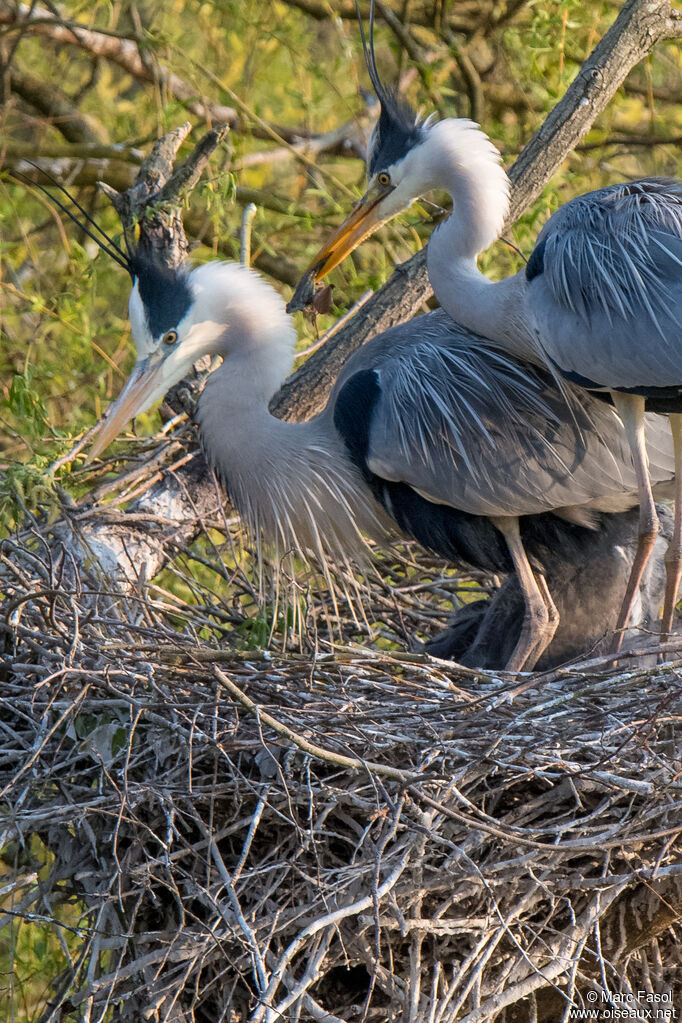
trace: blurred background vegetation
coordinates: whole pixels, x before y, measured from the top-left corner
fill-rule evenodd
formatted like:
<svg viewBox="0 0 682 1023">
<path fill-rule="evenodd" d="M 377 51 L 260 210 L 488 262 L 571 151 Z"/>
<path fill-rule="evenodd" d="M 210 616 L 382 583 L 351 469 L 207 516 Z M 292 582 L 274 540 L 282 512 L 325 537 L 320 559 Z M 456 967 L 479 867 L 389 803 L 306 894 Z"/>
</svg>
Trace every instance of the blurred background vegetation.
<svg viewBox="0 0 682 1023">
<path fill-rule="evenodd" d="M 48 469 L 97 418 L 122 386 L 133 360 L 127 320 L 128 278 L 42 194 L 9 176 L 12 169 L 44 182 L 32 161 L 66 185 L 93 217 L 120 242 L 118 217 L 94 183 L 101 179 L 119 190 L 129 186 L 153 140 L 189 119 L 193 127 L 186 150 L 216 121 L 228 120 L 232 130 L 184 212 L 194 259 L 238 258 L 242 208 L 257 203 L 252 246 L 253 262 L 286 297 L 329 228 L 339 222 L 364 185 L 363 152 L 374 112 L 352 0 L 139 0 L 91 0 L 19 4 L 0 1 L 0 224 L 0 534 L 15 529 L 30 510 L 49 505 L 55 494 Z M 377 25 L 377 57 L 385 80 L 394 82 L 417 109 L 477 119 L 498 145 L 508 167 L 547 115 L 617 12 L 621 4 L 591 0 L 389 0 Z M 636 68 L 588 137 L 510 234 L 520 254 L 500 241 L 484 258 L 485 271 L 498 278 L 516 270 L 547 216 L 570 196 L 614 181 L 645 175 L 676 175 L 682 138 L 682 53 L 671 43 Z M 302 352 L 367 290 L 381 285 L 394 266 L 425 244 L 443 196 L 432 197 L 380 232 L 334 273 L 334 308 L 315 323 L 297 314 Z M 49 996 L 42 978 L 55 975 L 77 940 L 77 909 L 64 906 L 62 937 L 39 923 L 2 931 L 0 965 L 14 963 L 0 983 L 0 1018 L 40 1020 Z M 68 464 L 55 474 L 61 486 L 74 497 L 83 492 L 88 478 Z M 46 864 L 42 850 L 12 848 L 3 853 L 14 870 L 21 856 Z M 155 411 L 141 425 L 150 430 L 159 426 Z"/>
</svg>

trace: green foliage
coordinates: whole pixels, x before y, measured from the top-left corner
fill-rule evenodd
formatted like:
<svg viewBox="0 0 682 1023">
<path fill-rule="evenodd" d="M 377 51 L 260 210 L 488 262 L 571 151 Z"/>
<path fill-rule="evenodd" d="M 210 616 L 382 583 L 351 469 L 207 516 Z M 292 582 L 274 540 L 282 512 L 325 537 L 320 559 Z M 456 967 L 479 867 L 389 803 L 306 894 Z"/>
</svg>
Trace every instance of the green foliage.
<svg viewBox="0 0 682 1023">
<path fill-rule="evenodd" d="M 0 529 L 8 533 L 23 524 L 27 516 L 36 516 L 39 511 L 52 515 L 58 507 L 58 498 L 54 483 L 48 471 L 48 459 L 37 458 L 28 463 L 15 462 L 9 463 L 0 475 Z"/>
<path fill-rule="evenodd" d="M 0 931 L 0 1019 L 29 1022 L 38 1021 L 55 992 L 49 979 L 58 977 L 67 966 L 76 959 L 79 946 L 82 941 L 80 925 L 84 907 L 56 900 L 53 891 L 50 905 L 44 904 L 39 898 L 34 902 L 28 919 L 24 919 L 13 896 L 3 898 L 0 910 L 11 918 L 11 923 Z M 39 881 L 45 878 L 49 871 L 52 859 L 51 855 L 38 837 L 33 834 L 25 845 L 14 844 L 4 847 L 0 864 L 0 889 L 4 879 L 21 874 L 29 875 L 35 872 Z M 70 1014 L 63 1017 L 64 1021 L 76 1018 Z M 24 896 L 28 888 L 20 888 L 19 892 Z"/>
<path fill-rule="evenodd" d="M 31 366 L 26 362 L 23 373 L 15 375 L 10 384 L 8 397 L 3 403 L 7 410 L 20 420 L 23 426 L 23 436 L 32 447 L 42 436 L 44 429 L 49 427 L 45 405 L 39 392 L 34 385 L 34 372 Z"/>
<path fill-rule="evenodd" d="M 284 638 L 296 629 L 297 620 L 305 619 L 305 601 L 299 598 L 297 608 L 288 604 L 283 613 L 277 614 L 272 607 L 260 607 L 254 616 L 245 618 L 239 626 L 233 631 L 231 639 L 237 650 L 261 650 L 267 648 L 270 644 L 274 633 Z"/>
</svg>

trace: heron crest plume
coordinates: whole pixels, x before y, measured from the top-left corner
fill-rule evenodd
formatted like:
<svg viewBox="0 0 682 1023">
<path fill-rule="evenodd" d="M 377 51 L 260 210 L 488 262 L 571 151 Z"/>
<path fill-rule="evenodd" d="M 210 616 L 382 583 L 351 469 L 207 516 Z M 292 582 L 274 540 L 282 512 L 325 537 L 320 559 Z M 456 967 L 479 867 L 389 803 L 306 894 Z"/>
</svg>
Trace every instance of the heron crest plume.
<svg viewBox="0 0 682 1023">
<path fill-rule="evenodd" d="M 356 0 L 356 7 L 365 61 L 372 86 L 380 104 L 380 115 L 369 141 L 366 159 L 368 174 L 373 175 L 377 170 L 394 163 L 422 140 L 424 125 L 422 119 L 398 93 L 396 89 L 385 86 L 381 80 L 377 66 L 374 45 L 374 33 L 375 9 L 374 0 L 370 3 L 369 26 L 369 39 L 366 37 L 360 11 Z"/>
</svg>

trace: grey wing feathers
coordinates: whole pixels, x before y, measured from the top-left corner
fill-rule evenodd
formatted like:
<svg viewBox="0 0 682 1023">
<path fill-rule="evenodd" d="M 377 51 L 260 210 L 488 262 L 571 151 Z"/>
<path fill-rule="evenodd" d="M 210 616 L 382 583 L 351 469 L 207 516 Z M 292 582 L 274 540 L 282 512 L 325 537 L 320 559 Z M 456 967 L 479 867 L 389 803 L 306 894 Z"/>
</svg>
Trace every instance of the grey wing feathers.
<svg viewBox="0 0 682 1023">
<path fill-rule="evenodd" d="M 528 285 L 529 307 L 543 352 L 563 371 L 575 372 L 605 386 L 638 387 L 664 387 L 682 382 L 682 182 L 657 179 L 611 186 L 571 200 L 550 219 L 539 236 L 532 264 L 542 266 Z"/>
<path fill-rule="evenodd" d="M 531 514 L 576 505 L 611 508 L 610 500 L 637 489 L 625 435 L 612 407 L 574 388 L 568 388 L 568 399 L 558 390 L 550 375 L 507 356 L 492 342 L 463 330 L 440 310 L 390 330 L 364 346 L 347 364 L 337 387 L 359 369 L 372 368 L 378 375 L 381 395 L 372 414 L 367 463 L 372 472 L 385 479 L 405 482 L 429 499 L 478 515 L 510 515 Z M 650 417 L 653 480 L 669 479 L 674 465 L 666 421 Z"/>
</svg>

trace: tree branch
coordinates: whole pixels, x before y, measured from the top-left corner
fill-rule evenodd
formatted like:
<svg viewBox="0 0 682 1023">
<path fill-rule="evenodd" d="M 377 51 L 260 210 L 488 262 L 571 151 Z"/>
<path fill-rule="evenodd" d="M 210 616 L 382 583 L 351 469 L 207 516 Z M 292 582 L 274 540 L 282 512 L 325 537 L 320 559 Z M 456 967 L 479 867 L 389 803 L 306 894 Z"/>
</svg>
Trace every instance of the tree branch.
<svg viewBox="0 0 682 1023">
<path fill-rule="evenodd" d="M 2 167 L 20 171 L 23 179 L 41 184 L 45 182 L 40 167 L 71 188 L 100 186 L 101 192 L 121 203 L 118 193 L 124 193 L 133 188 L 136 166 L 142 163 L 143 156 L 138 150 L 121 147 L 83 144 L 69 147 L 53 145 L 45 147 L 38 156 L 31 145 L 11 143 L 2 148 Z M 231 241 L 239 233 L 222 231 L 216 245 L 213 227 L 200 212 L 191 209 L 184 211 L 183 219 L 190 237 L 211 247 L 215 246 L 216 254 L 232 259 L 234 251 Z M 261 272 L 294 289 L 301 271 L 293 262 L 262 249 L 253 256 L 252 265 Z M 234 200 L 241 206 L 254 202 L 260 207 L 281 214 L 298 215 L 291 201 L 262 190 L 236 187 Z M 138 214 L 123 213 L 130 228 L 145 206 L 138 198 Z M 163 234 L 160 238 L 160 252 L 163 248 Z M 155 201 L 159 202 L 164 196 L 158 196 Z"/>
<path fill-rule="evenodd" d="M 355 4 L 346 0 L 334 4 L 333 12 L 330 5 L 309 0 L 285 0 L 286 4 L 299 10 L 315 20 L 322 21 L 328 20 L 332 17 L 355 22 L 357 18 Z M 448 16 L 447 23 L 451 30 L 464 34 L 470 34 L 480 26 L 480 20 L 456 18 Z M 433 18 L 429 18 L 426 13 L 429 9 L 428 4 L 425 9 L 413 11 L 410 19 L 412 23 L 433 29 Z M 366 21 L 369 16 L 369 5 L 365 4 L 360 7 L 362 17 Z"/>
<path fill-rule="evenodd" d="M 106 134 L 101 124 L 92 117 L 83 115 L 64 92 L 51 82 L 47 83 L 14 66 L 9 69 L 9 83 L 11 91 L 48 119 L 67 141 L 75 144 L 88 143 L 95 145 L 105 143 Z"/>
<path fill-rule="evenodd" d="M 172 473 L 168 472 L 128 508 L 131 521 L 113 527 L 105 518 L 95 519 L 68 517 L 58 534 L 77 561 L 79 573 L 85 577 L 91 576 L 93 563 L 106 573 L 108 588 L 128 593 L 158 572 L 166 561 L 170 550 L 190 542 L 196 535 L 205 519 L 214 518 L 218 512 L 216 491 L 202 456 L 197 450 L 186 465 Z M 120 216 L 125 229 L 132 230 L 138 223 L 140 248 L 173 268 L 184 260 L 188 248 L 180 211 L 181 196 L 196 183 L 211 154 L 226 135 L 226 125 L 210 131 L 199 143 L 184 165 L 173 172 L 174 158 L 191 127 L 187 124 L 159 139 L 143 163 L 133 186 L 121 194 L 109 187 L 106 191 Z M 159 504 L 163 505 L 166 525 L 161 532 L 139 518 L 158 513 Z"/>
<path fill-rule="evenodd" d="M 77 23 L 65 21 L 42 9 L 34 11 L 25 4 L 11 4 L 3 1 L 0 5 L 0 25 L 15 26 L 49 38 L 56 42 L 74 45 L 96 56 L 107 59 L 138 80 L 160 83 L 177 99 L 186 104 L 187 109 L 203 120 L 223 122 L 235 126 L 238 120 L 236 109 L 219 104 L 203 102 L 196 99 L 196 87 L 186 82 L 159 63 L 152 64 L 142 58 L 138 43 L 134 40 L 90 29 Z"/>
</svg>

